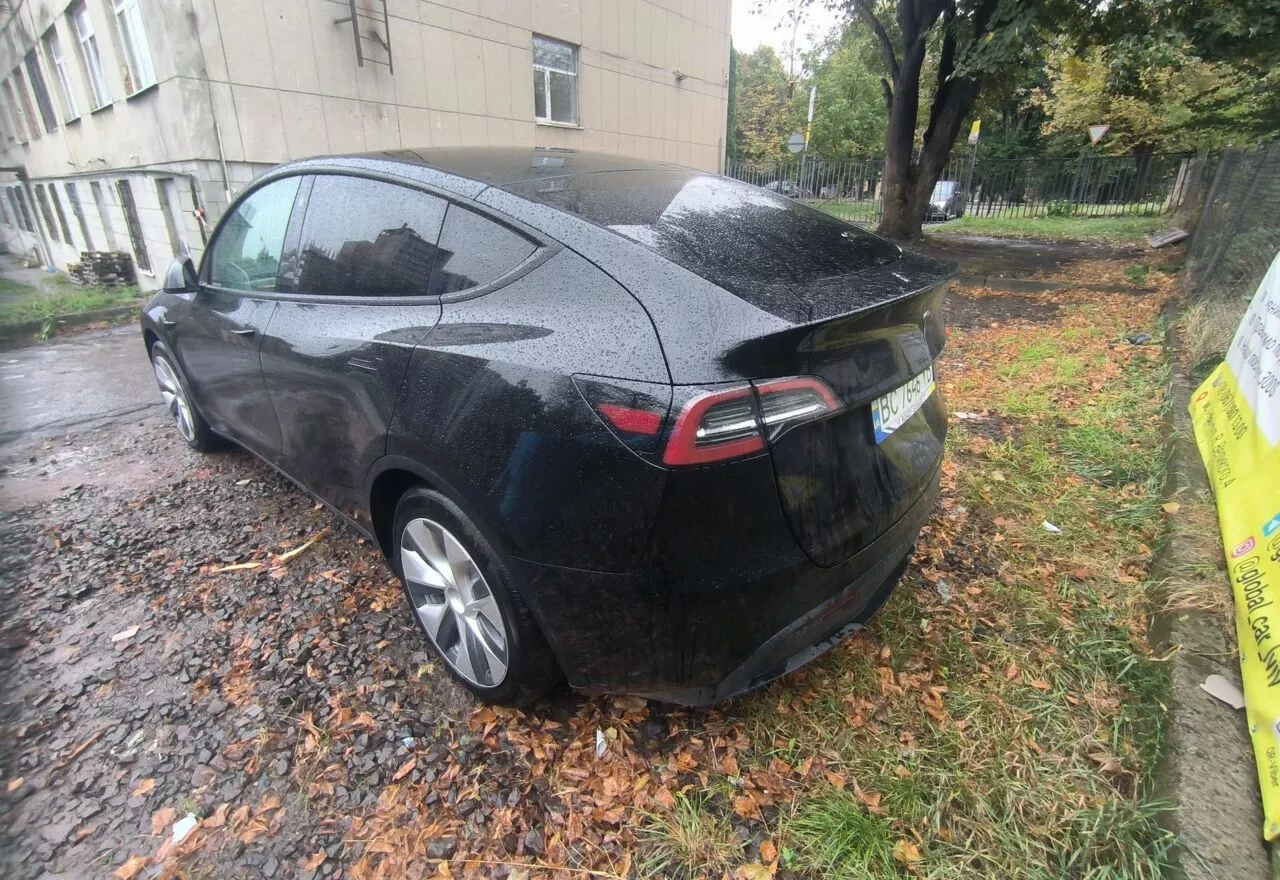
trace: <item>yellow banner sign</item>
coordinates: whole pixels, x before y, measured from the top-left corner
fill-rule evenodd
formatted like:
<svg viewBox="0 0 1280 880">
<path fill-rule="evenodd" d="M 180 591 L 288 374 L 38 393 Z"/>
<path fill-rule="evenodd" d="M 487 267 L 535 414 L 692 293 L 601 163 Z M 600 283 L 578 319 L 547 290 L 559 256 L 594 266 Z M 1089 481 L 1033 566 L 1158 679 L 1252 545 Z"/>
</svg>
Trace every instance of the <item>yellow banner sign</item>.
<svg viewBox="0 0 1280 880">
<path fill-rule="evenodd" d="M 1235 601 L 1236 625 L 1248 722 L 1258 767 L 1263 803 L 1265 840 L 1280 839 L 1280 259 L 1277 255 L 1242 321 L 1225 360 L 1194 393 L 1190 408 L 1196 441 L 1213 487 Z"/>
</svg>

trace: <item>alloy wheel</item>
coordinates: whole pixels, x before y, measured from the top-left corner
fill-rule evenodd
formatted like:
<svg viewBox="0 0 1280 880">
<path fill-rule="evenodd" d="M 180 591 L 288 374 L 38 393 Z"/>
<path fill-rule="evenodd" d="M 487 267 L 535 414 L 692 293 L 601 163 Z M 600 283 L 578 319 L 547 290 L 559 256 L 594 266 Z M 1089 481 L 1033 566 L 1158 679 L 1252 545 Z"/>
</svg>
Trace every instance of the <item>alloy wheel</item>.
<svg viewBox="0 0 1280 880">
<path fill-rule="evenodd" d="M 426 518 L 416 518 L 405 524 L 400 543 L 400 563 L 406 586 L 416 613 L 439 652 L 456 673 L 470 683 L 487 688 L 500 685 L 506 676 L 509 664 L 509 631 L 499 605 L 474 559 L 457 538 L 441 524 Z"/>
<path fill-rule="evenodd" d="M 153 366 L 165 407 L 174 420 L 181 435 L 187 442 L 194 442 L 196 434 L 193 412 L 182 385 L 169 361 L 162 355 L 156 354 L 153 359 Z"/>
</svg>

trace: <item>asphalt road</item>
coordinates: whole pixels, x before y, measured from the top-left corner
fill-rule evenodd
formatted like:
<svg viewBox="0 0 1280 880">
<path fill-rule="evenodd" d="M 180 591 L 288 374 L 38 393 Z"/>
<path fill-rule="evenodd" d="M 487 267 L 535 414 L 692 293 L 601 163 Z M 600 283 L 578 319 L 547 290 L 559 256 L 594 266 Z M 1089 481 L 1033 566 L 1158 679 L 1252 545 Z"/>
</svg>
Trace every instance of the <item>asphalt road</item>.
<svg viewBox="0 0 1280 880">
<path fill-rule="evenodd" d="M 160 397 L 143 347 L 139 329 L 134 325 L 80 334 L 62 341 L 0 352 L 0 450 L 18 441 L 54 436 L 75 429 L 85 429 L 139 416 L 148 409 L 160 407 Z"/>
</svg>

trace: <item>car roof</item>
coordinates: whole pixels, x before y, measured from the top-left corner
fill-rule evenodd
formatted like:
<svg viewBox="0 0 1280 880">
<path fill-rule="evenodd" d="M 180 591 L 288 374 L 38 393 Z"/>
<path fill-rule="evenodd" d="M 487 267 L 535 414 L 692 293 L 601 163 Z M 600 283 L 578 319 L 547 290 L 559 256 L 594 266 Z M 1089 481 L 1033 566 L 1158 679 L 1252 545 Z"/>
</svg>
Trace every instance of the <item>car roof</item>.
<svg viewBox="0 0 1280 880">
<path fill-rule="evenodd" d="M 505 189 L 514 184 L 533 180 L 612 171 L 661 170 L 688 172 L 694 170 L 676 164 L 573 149 L 538 147 L 439 147 L 352 154 L 306 159 L 280 166 L 280 170 L 325 166 L 379 168 L 383 170 L 421 179 L 423 170 Z"/>
</svg>

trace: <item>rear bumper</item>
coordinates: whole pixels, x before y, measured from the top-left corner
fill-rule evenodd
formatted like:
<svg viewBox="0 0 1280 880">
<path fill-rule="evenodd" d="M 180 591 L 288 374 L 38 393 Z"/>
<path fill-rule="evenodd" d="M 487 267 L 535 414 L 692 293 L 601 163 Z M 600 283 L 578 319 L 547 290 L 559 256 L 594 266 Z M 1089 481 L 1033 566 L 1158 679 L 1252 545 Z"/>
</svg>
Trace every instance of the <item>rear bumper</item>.
<svg viewBox="0 0 1280 880">
<path fill-rule="evenodd" d="M 667 566 L 638 574 L 607 574 L 514 561 L 526 586 L 525 597 L 542 624 L 571 684 L 581 690 L 632 694 L 693 706 L 707 705 L 764 684 L 816 658 L 850 634 L 861 628 L 887 599 L 906 568 L 920 528 L 929 515 L 937 491 L 938 473 L 935 469 L 924 492 L 893 525 L 855 556 L 838 565 L 822 569 L 798 551 L 783 521 L 768 530 L 786 538 L 774 550 L 790 545 L 790 552 L 760 552 L 759 542 L 746 533 L 742 544 L 755 550 L 745 571 L 726 560 L 720 577 L 708 577 L 704 560 L 675 571 Z M 744 552 L 725 547 L 726 555 L 739 560 Z"/>
</svg>

